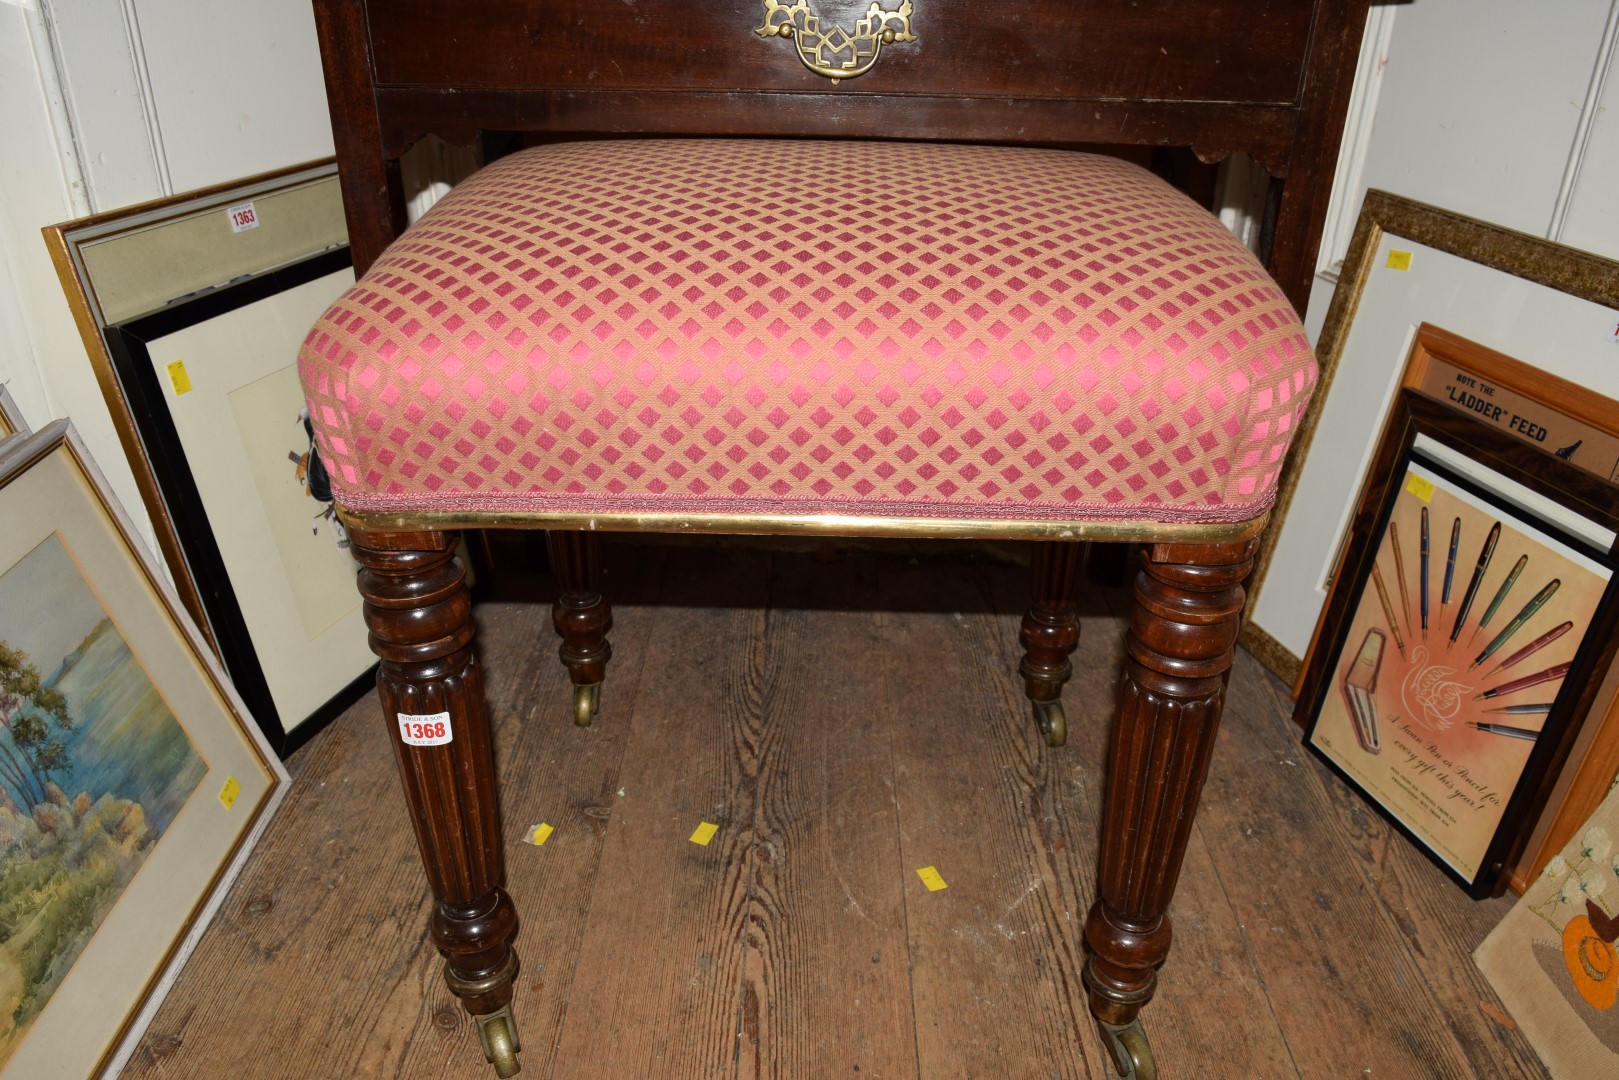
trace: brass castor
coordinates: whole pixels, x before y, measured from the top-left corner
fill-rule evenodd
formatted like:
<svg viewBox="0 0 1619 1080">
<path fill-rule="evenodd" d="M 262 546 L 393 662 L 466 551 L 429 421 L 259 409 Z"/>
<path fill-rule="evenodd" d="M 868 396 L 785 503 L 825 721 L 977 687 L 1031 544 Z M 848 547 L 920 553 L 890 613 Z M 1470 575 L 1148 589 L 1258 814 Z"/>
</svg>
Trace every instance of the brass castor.
<svg viewBox="0 0 1619 1080">
<path fill-rule="evenodd" d="M 475 1016 L 486 1060 L 494 1066 L 497 1076 L 505 1080 L 520 1072 L 518 1056 L 520 1048 L 515 1024 L 512 1017 L 509 1004 L 493 1013 Z"/>
<path fill-rule="evenodd" d="M 1066 719 L 1061 701 L 1034 702 L 1037 722 L 1047 745 L 1054 748 L 1064 745 L 1066 741 Z"/>
<path fill-rule="evenodd" d="M 1149 1043 L 1139 1019 L 1123 1025 L 1110 1024 L 1097 1020 L 1097 1028 L 1123 1080 L 1157 1080 L 1156 1066 Z"/>
<path fill-rule="evenodd" d="M 601 683 L 574 684 L 574 721 L 577 726 L 585 727 L 591 724 L 594 716 L 599 710 Z"/>
</svg>

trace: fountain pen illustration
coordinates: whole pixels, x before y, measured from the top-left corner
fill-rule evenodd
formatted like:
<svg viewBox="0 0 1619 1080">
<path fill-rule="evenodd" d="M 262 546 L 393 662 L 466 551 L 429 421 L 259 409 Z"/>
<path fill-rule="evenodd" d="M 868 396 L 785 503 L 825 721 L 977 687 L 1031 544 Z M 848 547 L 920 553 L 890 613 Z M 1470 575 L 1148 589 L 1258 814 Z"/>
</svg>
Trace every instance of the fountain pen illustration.
<svg viewBox="0 0 1619 1080">
<path fill-rule="evenodd" d="M 1515 726 L 1489 723 L 1468 722 L 1466 726 L 1470 727 L 1482 732 L 1529 741 L 1538 739 L 1539 731 L 1535 729 L 1528 729 Z"/>
<path fill-rule="evenodd" d="M 1429 510 L 1425 505 L 1421 511 L 1420 544 L 1420 616 L 1422 641 L 1427 641 L 1429 618 L 1430 527 Z"/>
<path fill-rule="evenodd" d="M 1542 634 L 1531 642 L 1508 657 L 1483 677 L 1487 679 L 1514 665 L 1560 638 L 1573 628 L 1573 621 L 1566 621 Z"/>
<path fill-rule="evenodd" d="M 1441 628 L 1451 599 L 1461 532 L 1461 520 L 1458 515 L 1453 521 L 1441 594 L 1441 607 L 1439 621 Z"/>
<path fill-rule="evenodd" d="M 1393 553 L 1396 578 L 1400 599 L 1400 614 L 1404 616 L 1407 633 L 1411 632 L 1411 611 L 1405 570 L 1397 523 L 1391 520 L 1389 526 L 1390 545 Z"/>
<path fill-rule="evenodd" d="M 1572 660 L 1484 691 L 1474 696 L 1474 700 L 1485 700 L 1506 695 L 1533 686 L 1563 678 L 1572 669 Z"/>
<path fill-rule="evenodd" d="M 1469 670 L 1476 668 L 1491 656 L 1547 602 L 1560 588 L 1560 579 L 1554 578 L 1536 594 L 1484 649 L 1469 666 Z"/>
<path fill-rule="evenodd" d="M 1514 566 L 1500 586 L 1469 640 L 1468 647 L 1472 645 L 1480 633 L 1492 619 L 1521 574 L 1527 563 L 1528 556 L 1525 554 L 1520 556 Z"/>
<path fill-rule="evenodd" d="M 1447 652 L 1455 644 L 1469 613 L 1500 537 L 1502 526 L 1497 520 L 1492 526 L 1481 549 L 1476 565 L 1459 607 L 1447 645 Z"/>
<path fill-rule="evenodd" d="M 1405 646 L 1395 616 L 1379 565 L 1375 561 L 1372 568 L 1372 578 L 1397 649 L 1402 659 L 1406 659 Z"/>
</svg>

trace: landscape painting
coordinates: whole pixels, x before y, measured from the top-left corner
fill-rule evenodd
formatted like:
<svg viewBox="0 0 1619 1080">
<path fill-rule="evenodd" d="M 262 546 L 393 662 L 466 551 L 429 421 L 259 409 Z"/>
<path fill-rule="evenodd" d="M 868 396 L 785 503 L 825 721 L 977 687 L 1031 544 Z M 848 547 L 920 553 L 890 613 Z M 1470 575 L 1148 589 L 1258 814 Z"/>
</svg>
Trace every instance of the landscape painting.
<svg viewBox="0 0 1619 1080">
<path fill-rule="evenodd" d="M 0 575 L 0 1068 L 9 1059 L 207 772 L 207 767 L 58 535 L 52 535 Z"/>
</svg>

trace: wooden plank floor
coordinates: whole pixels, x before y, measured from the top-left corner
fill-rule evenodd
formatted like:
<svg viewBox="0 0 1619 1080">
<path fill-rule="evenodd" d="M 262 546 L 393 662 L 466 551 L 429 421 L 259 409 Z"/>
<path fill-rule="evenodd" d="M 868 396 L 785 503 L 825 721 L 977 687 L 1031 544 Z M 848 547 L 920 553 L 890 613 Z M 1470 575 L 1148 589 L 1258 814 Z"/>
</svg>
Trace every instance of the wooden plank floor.
<svg viewBox="0 0 1619 1080">
<path fill-rule="evenodd" d="M 497 745 L 511 892 L 523 917 L 517 1012 L 525 1078 L 1094 1078 L 1111 1076 L 1088 1020 L 1080 978 L 1083 919 L 1093 893 L 1102 757 L 1128 591 L 1089 589 L 1075 679 L 1066 690 L 1070 745 L 1053 753 L 1040 742 L 1015 674 L 1024 579 L 1015 548 L 608 542 L 608 590 L 615 603 L 614 655 L 596 726 L 574 729 L 545 602 L 489 601 L 477 611 Z M 1300 747 L 1285 688 L 1243 653 L 1174 909 L 1177 939 L 1146 1021 L 1164 1077 L 1538 1077 L 1546 1074 L 1468 958 L 1511 901 L 1472 902 Z M 127 1067 L 126 1078 L 488 1078 L 473 1027 L 444 988 L 426 929 L 428 903 L 377 705 L 368 697 L 295 756 L 293 790 Z M 949 888 L 928 893 L 915 871 L 931 864 Z M 557 830 L 542 848 L 520 842 L 542 820 Z M 686 839 L 703 820 L 721 827 L 706 848 Z"/>
</svg>

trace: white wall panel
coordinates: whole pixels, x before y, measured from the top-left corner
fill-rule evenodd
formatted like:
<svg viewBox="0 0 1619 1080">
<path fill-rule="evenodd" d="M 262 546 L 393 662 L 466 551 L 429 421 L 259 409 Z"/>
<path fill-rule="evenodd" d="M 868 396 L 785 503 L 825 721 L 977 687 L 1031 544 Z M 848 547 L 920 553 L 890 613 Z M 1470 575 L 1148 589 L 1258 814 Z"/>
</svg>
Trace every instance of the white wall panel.
<svg viewBox="0 0 1619 1080">
<path fill-rule="evenodd" d="M 1619 127 L 1617 78 L 1600 85 L 1602 110 L 1582 125 L 1593 83 L 1611 71 L 1610 28 L 1618 0 L 1562 0 L 1548 5 L 1515 0 L 1419 0 L 1398 9 L 1358 188 L 1346 202 L 1356 216 L 1366 188 L 1377 188 L 1541 237 L 1551 232 L 1571 160 L 1584 155 L 1568 205 L 1561 241 L 1619 257 Z M 1619 391 L 1614 370 L 1559 370 L 1560 351 L 1548 345 L 1568 330 L 1569 311 L 1519 307 L 1508 288 L 1481 271 L 1476 294 L 1423 288 L 1422 274 L 1394 275 L 1402 290 L 1381 307 L 1363 298 L 1354 334 L 1382 334 L 1386 340 L 1355 342 L 1357 361 L 1341 361 L 1295 496 L 1253 614 L 1254 623 L 1298 656 L 1302 654 L 1325 596 L 1322 584 L 1405 353 L 1405 339 L 1424 318 L 1611 395 Z M 1317 278 L 1304 321 L 1314 342 L 1333 294 L 1333 282 Z M 1426 252 L 1428 266 L 1453 258 Z"/>
<path fill-rule="evenodd" d="M 27 421 L 36 428 L 59 416 L 71 416 L 117 495 L 151 546 L 153 539 L 135 483 L 39 231 L 41 227 L 82 213 L 82 199 L 76 199 L 71 180 L 60 161 L 72 149 L 61 145 L 52 121 L 55 68 L 40 65 L 36 55 L 50 56 L 37 37 L 42 31 L 37 8 L 0 3 L 0 152 L 0 380 L 7 381 Z"/>
<path fill-rule="evenodd" d="M 125 0 L 53 0 L 48 4 L 57 73 L 71 123 L 71 137 L 88 190 L 90 209 L 99 212 L 157 198 L 169 193 L 160 146 L 156 142 L 157 118 L 149 109 L 143 86 L 143 72 L 138 37 L 125 19 Z"/>
<path fill-rule="evenodd" d="M 331 155 L 333 146 L 312 8 L 309 0 L 213 0 L 202 6 L 195 0 L 133 0 L 172 189 L 181 192 Z"/>
<path fill-rule="evenodd" d="M 1615 70 L 1615 60 L 1610 54 L 1605 79 L 1598 96 L 1588 139 L 1583 146 L 1566 217 L 1559 238 L 1560 242 L 1619 260 L 1619 70 Z"/>
<path fill-rule="evenodd" d="M 1600 46 L 1611 0 L 1560 0 L 1554 3 L 1526 3 L 1521 0 L 1419 0 L 1399 10 L 1361 186 L 1378 188 L 1532 234 L 1545 236 Z"/>
</svg>

